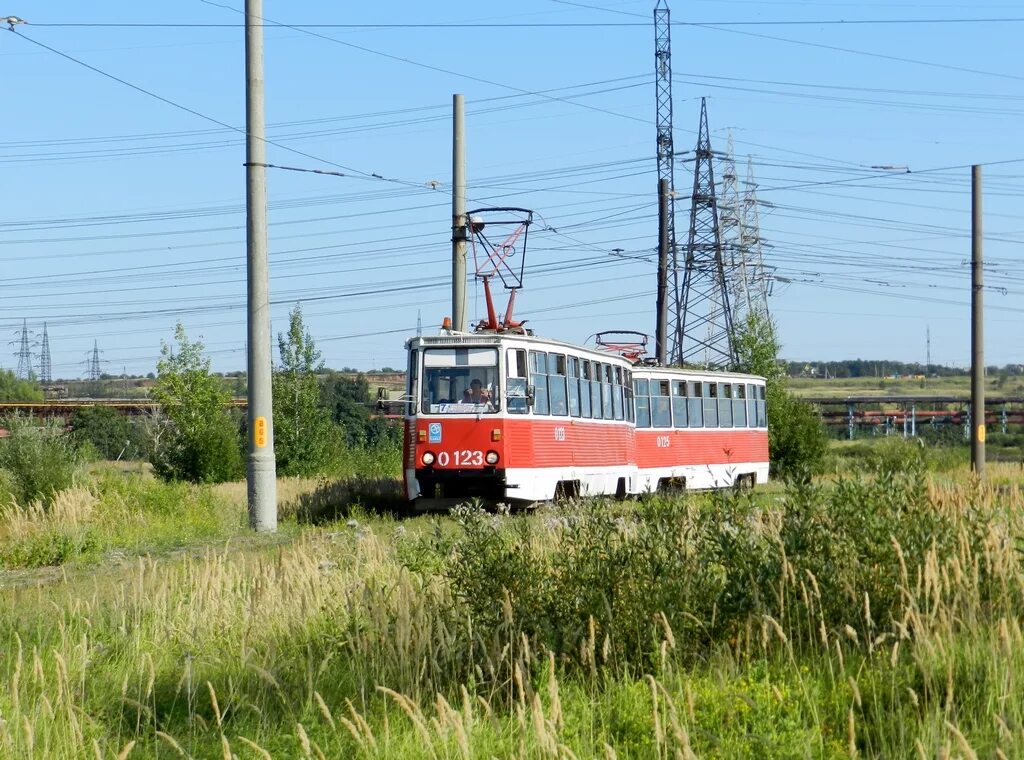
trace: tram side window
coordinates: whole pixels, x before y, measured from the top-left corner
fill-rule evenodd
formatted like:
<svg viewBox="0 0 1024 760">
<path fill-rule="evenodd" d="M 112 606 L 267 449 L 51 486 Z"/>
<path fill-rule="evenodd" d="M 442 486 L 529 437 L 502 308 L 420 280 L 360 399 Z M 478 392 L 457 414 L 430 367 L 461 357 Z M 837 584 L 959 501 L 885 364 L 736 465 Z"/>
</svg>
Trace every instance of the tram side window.
<svg viewBox="0 0 1024 760">
<path fill-rule="evenodd" d="M 624 420 L 624 396 L 622 382 L 622 367 L 612 367 L 612 376 L 613 382 L 612 386 L 613 414 L 615 420 Z"/>
<path fill-rule="evenodd" d="M 704 427 L 719 427 L 718 414 L 718 388 L 716 383 L 710 382 L 704 382 Z"/>
<path fill-rule="evenodd" d="M 733 385 L 733 423 L 735 427 L 746 427 L 747 423 L 746 416 L 745 385 L 741 384 Z"/>
<path fill-rule="evenodd" d="M 636 428 L 647 428 L 651 427 L 651 416 L 649 390 L 649 381 L 645 379 L 641 380 L 634 380 L 634 386 L 636 413 Z"/>
<path fill-rule="evenodd" d="M 567 363 L 568 377 L 568 400 L 569 414 L 573 417 L 581 417 L 579 384 L 580 362 L 578 358 L 574 357 L 568 357 Z"/>
<path fill-rule="evenodd" d="M 761 385 L 757 386 L 758 393 L 757 408 L 757 426 L 762 428 L 767 427 L 765 392 L 765 386 Z"/>
<path fill-rule="evenodd" d="M 415 401 L 419 377 L 419 353 L 416 349 L 410 352 L 407 376 L 406 401 L 406 413 L 411 416 L 417 412 Z"/>
<path fill-rule="evenodd" d="M 547 354 L 543 352 L 534 352 L 530 351 L 531 381 L 534 388 L 534 401 L 533 408 L 535 414 L 549 415 L 549 408 L 547 366 Z"/>
<path fill-rule="evenodd" d="M 655 380 L 651 382 L 651 411 L 653 427 L 660 428 L 670 428 L 672 425 L 671 412 L 671 403 L 669 395 L 670 382 L 667 380 Z"/>
<path fill-rule="evenodd" d="M 625 397 L 625 407 L 626 419 L 631 422 L 635 422 L 635 416 L 632 379 L 632 373 L 628 370 L 623 370 L 623 385 Z"/>
<path fill-rule="evenodd" d="M 719 418 L 719 427 L 733 427 L 732 387 L 730 383 L 717 383 Z"/>
<path fill-rule="evenodd" d="M 581 375 L 579 381 L 579 392 L 581 417 L 586 418 L 592 418 L 591 396 L 590 383 L 592 375 L 590 362 L 586 360 L 581 360 Z"/>
<path fill-rule="evenodd" d="M 672 381 L 672 408 L 674 427 L 679 428 L 687 427 L 687 406 L 686 381 Z"/>
<path fill-rule="evenodd" d="M 612 386 L 612 367 L 607 364 L 601 364 L 601 390 L 602 406 L 604 419 L 614 419 L 614 414 L 612 404 L 613 389 Z"/>
<path fill-rule="evenodd" d="M 752 384 L 746 384 L 746 405 L 747 423 L 749 427 L 757 427 L 757 387 Z"/>
<path fill-rule="evenodd" d="M 550 411 L 552 415 L 564 416 L 568 415 L 566 372 L 566 355 L 551 353 L 548 357 L 548 384 Z"/>
<path fill-rule="evenodd" d="M 600 419 L 603 417 L 602 404 L 601 381 L 602 375 L 601 365 L 596 362 L 591 362 L 591 379 L 590 384 L 592 408 L 592 415 L 594 419 Z"/>
<path fill-rule="evenodd" d="M 506 354 L 507 368 L 507 409 L 510 414 L 524 414 L 528 413 L 527 391 L 529 382 L 526 355 L 526 351 L 522 349 L 508 349 Z"/>
<path fill-rule="evenodd" d="M 688 427 L 703 427 L 703 414 L 702 383 L 698 381 L 687 381 L 688 394 L 687 405 Z"/>
</svg>

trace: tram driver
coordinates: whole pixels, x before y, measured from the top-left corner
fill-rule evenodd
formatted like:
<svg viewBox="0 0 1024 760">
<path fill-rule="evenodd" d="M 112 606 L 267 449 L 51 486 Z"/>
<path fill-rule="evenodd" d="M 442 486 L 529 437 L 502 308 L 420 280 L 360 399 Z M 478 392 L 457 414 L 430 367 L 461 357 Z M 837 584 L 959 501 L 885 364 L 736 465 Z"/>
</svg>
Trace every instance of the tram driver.
<svg viewBox="0 0 1024 760">
<path fill-rule="evenodd" d="M 482 404 L 486 404 L 490 407 L 490 395 L 488 391 L 483 388 L 482 381 L 478 378 L 473 378 L 470 383 L 470 387 L 464 391 L 463 398 L 463 403 Z"/>
</svg>

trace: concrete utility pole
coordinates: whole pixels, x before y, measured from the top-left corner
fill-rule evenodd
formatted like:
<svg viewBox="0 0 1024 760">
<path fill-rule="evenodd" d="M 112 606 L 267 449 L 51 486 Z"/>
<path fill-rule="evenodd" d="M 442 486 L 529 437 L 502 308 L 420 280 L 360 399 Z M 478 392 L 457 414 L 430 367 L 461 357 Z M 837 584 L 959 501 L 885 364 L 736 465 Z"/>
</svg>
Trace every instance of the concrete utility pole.
<svg viewBox="0 0 1024 760">
<path fill-rule="evenodd" d="M 468 321 L 466 313 L 466 256 L 468 233 L 468 226 L 466 216 L 466 166 L 464 120 L 464 96 L 460 94 L 453 94 L 453 177 L 452 210 L 452 327 L 455 331 L 468 332 Z"/>
<path fill-rule="evenodd" d="M 971 412 L 972 416 L 971 449 L 972 468 L 979 477 L 983 477 L 985 466 L 985 402 L 984 369 L 983 276 L 982 189 L 981 165 L 973 165 L 972 170 L 972 271 L 971 388 Z"/>
<path fill-rule="evenodd" d="M 274 448 L 271 374 L 272 370 L 271 355 L 267 238 L 266 159 L 263 64 L 262 0 L 245 0 L 246 112 L 247 265 L 247 336 L 248 424 L 247 490 L 250 527 L 257 531 L 272 532 L 277 530 L 276 468 Z"/>
<path fill-rule="evenodd" d="M 667 298 L 670 238 L 669 233 L 670 228 L 669 183 L 668 178 L 660 178 L 658 186 L 659 218 L 659 233 L 657 287 L 657 303 L 656 354 L 658 362 L 663 366 L 667 365 L 668 305 Z"/>
</svg>

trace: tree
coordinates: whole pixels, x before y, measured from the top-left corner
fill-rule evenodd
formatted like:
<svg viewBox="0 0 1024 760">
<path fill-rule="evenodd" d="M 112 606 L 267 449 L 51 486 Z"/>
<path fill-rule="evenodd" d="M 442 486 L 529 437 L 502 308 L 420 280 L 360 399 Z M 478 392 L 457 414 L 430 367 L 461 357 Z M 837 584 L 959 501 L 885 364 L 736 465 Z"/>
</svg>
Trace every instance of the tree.
<svg viewBox="0 0 1024 760">
<path fill-rule="evenodd" d="M 750 313 L 737 331 L 736 346 L 740 370 L 765 377 L 769 440 L 770 465 L 774 474 L 783 479 L 806 479 L 822 469 L 828 447 L 827 433 L 816 410 L 808 403 L 790 393 L 785 386 L 786 368 L 778 359 L 780 349 L 775 326 L 771 319 L 756 313 Z"/>
<path fill-rule="evenodd" d="M 289 313 L 289 329 L 287 334 L 278 333 L 280 363 L 273 376 L 273 398 L 275 453 L 278 471 L 287 475 L 313 475 L 324 471 L 336 456 L 341 441 L 331 420 L 330 410 L 321 404 L 321 392 L 317 374 L 323 370 L 321 354 L 316 348 L 311 335 L 305 328 L 299 304 Z"/>
<path fill-rule="evenodd" d="M 37 384 L 28 380 L 24 380 L 17 378 L 14 372 L 7 370 L 0 370 L 0 402 L 30 402 L 43 400 L 43 393 Z"/>
<path fill-rule="evenodd" d="M 347 442 L 350 446 L 361 446 L 366 440 L 366 427 L 370 420 L 370 395 L 368 382 L 365 376 L 360 374 L 353 378 L 338 374 L 333 374 L 324 382 L 323 393 L 323 400 L 331 415 L 334 422 L 341 427 Z"/>
<path fill-rule="evenodd" d="M 242 477 L 244 470 L 237 425 L 228 406 L 230 398 L 219 379 L 210 373 L 210 360 L 203 355 L 203 343 L 189 340 L 182 325 L 178 322 L 175 332 L 176 349 L 163 342 L 161 349 L 161 357 L 157 365 L 157 380 L 151 391 L 152 398 L 160 404 L 165 416 L 151 445 L 150 459 L 157 474 L 166 479 L 178 479 L 196 482 L 222 482 Z"/>
<path fill-rule="evenodd" d="M 70 418 L 70 428 L 72 433 L 79 441 L 90 443 L 103 458 L 110 460 L 139 458 L 146 449 L 140 430 L 124 416 L 110 407 L 98 406 L 90 406 L 77 409 Z"/>
</svg>

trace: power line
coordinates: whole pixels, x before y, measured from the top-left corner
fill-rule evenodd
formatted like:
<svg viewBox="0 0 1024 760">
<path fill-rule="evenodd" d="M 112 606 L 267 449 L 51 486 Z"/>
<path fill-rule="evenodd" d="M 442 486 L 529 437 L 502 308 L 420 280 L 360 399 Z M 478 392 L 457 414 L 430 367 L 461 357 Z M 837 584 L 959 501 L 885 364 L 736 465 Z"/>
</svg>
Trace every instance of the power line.
<svg viewBox="0 0 1024 760">
<path fill-rule="evenodd" d="M 12 30 L 18 37 L 102 76 L 187 113 L 242 135 L 247 134 L 245 129 L 233 126 L 189 107 L 166 98 L 154 92 L 107 72 L 70 55 L 27 36 L 15 30 Z M 350 173 L 357 178 L 378 180 L 418 186 L 417 184 L 395 179 L 387 179 L 378 174 L 361 170 L 314 156 L 269 139 L 263 139 L 265 143 L 306 158 L 336 167 Z"/>
<path fill-rule="evenodd" d="M 1024 76 L 982 70 L 890 55 L 831 45 L 744 31 L 738 29 L 726 28 L 722 25 L 698 23 L 693 25 L 701 28 L 798 45 L 900 62 L 968 73 L 1017 80 L 1024 80 Z"/>
<path fill-rule="evenodd" d="M 285 26 L 298 30 L 317 29 L 358 30 L 424 29 L 428 30 L 475 29 L 569 29 L 642 28 L 650 25 L 642 22 L 449 22 L 435 23 L 413 22 L 393 22 L 389 23 L 290 23 Z M 757 20 L 753 21 L 672 21 L 672 26 L 687 27 L 712 25 L 719 26 L 858 26 L 873 25 L 1022 23 L 1024 17 L 955 17 L 951 18 L 838 19 Z M 216 23 L 152 22 L 32 22 L 32 27 L 67 28 L 146 29 L 241 29 L 243 24 Z M 264 28 L 273 28 L 285 25 L 275 22 L 253 25 Z M 607 11 L 614 10 L 573 3 L 565 4 Z M 209 3 L 232 10 L 237 10 L 217 3 Z"/>
</svg>

